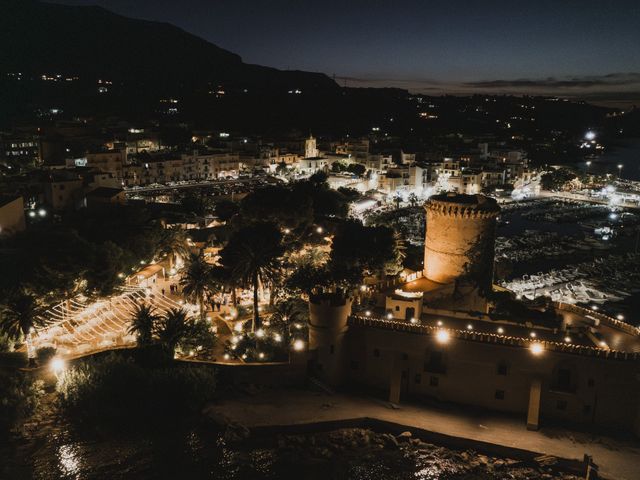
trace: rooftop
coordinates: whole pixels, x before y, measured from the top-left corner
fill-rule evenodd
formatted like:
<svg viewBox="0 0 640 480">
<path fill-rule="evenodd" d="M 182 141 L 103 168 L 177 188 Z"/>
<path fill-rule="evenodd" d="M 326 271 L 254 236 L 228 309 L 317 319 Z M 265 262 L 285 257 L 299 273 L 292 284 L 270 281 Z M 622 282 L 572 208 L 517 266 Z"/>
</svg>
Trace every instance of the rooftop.
<svg viewBox="0 0 640 480">
<path fill-rule="evenodd" d="M 107 198 L 111 198 L 119 194 L 125 190 L 117 188 L 103 187 L 99 187 L 87 193 L 87 196 L 96 197 Z"/>
</svg>

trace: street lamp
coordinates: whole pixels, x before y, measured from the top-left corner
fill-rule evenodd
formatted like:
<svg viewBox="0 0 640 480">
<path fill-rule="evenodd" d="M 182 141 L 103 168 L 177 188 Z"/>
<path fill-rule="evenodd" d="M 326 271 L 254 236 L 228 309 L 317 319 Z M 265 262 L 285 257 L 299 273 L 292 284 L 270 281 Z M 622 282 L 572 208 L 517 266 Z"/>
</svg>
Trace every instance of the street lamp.
<svg viewBox="0 0 640 480">
<path fill-rule="evenodd" d="M 619 164 L 617 165 L 618 171 L 618 178 L 621 178 L 621 174 L 623 166 L 623 164 Z"/>
</svg>

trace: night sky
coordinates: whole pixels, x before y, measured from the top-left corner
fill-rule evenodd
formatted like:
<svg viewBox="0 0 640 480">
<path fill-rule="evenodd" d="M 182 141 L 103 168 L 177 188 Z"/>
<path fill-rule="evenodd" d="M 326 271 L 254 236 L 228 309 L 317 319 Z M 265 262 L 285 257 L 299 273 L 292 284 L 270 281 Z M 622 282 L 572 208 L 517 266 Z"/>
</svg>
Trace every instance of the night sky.
<svg viewBox="0 0 640 480">
<path fill-rule="evenodd" d="M 325 1 L 292 0 L 232 1 L 200 0 L 60 0 L 59 3 L 82 5 L 97 4 L 125 16 L 169 22 L 242 56 L 246 62 L 276 67 L 323 72 L 350 86 L 397 86 L 425 93 L 467 93 L 471 92 L 553 94 L 578 97 L 597 102 L 612 103 L 640 99 L 640 0 L 537 0 L 533 1 L 463 0 L 431 1 L 427 0 L 363 1 L 359 0 Z"/>
</svg>

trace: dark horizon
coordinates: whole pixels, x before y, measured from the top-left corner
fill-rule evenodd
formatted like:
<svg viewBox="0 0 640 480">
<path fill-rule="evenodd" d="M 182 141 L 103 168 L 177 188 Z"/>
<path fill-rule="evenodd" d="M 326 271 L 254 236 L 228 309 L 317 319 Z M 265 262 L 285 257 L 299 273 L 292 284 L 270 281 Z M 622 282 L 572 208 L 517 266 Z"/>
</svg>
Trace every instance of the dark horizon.
<svg viewBox="0 0 640 480">
<path fill-rule="evenodd" d="M 258 4 L 246 0 L 224 5 L 198 0 L 179 2 L 142 0 L 134 3 L 123 0 L 62 0 L 55 2 L 71 5 L 97 5 L 124 16 L 170 23 L 241 56 L 245 62 L 281 68 L 323 72 L 345 86 L 398 87 L 414 92 L 433 95 L 452 94 L 466 95 L 473 94 L 557 95 L 609 106 L 625 107 L 640 102 L 640 53 L 636 47 L 640 42 L 640 5 L 631 1 L 617 2 L 615 10 L 593 1 L 555 3 L 546 1 L 520 6 L 498 0 L 476 5 L 463 1 L 425 3 L 408 0 L 389 6 L 383 3 L 327 2 L 301 5 L 287 0 Z"/>
</svg>

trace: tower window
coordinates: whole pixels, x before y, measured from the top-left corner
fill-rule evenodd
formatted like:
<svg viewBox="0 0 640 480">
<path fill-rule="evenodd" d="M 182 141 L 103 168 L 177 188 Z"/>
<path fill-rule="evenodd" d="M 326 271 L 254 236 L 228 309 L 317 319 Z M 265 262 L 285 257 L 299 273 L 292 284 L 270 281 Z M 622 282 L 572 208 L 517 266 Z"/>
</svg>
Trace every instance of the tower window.
<svg viewBox="0 0 640 480">
<path fill-rule="evenodd" d="M 494 398 L 498 400 L 504 400 L 505 396 L 505 391 L 503 390 L 496 390 L 494 394 Z"/>
</svg>

